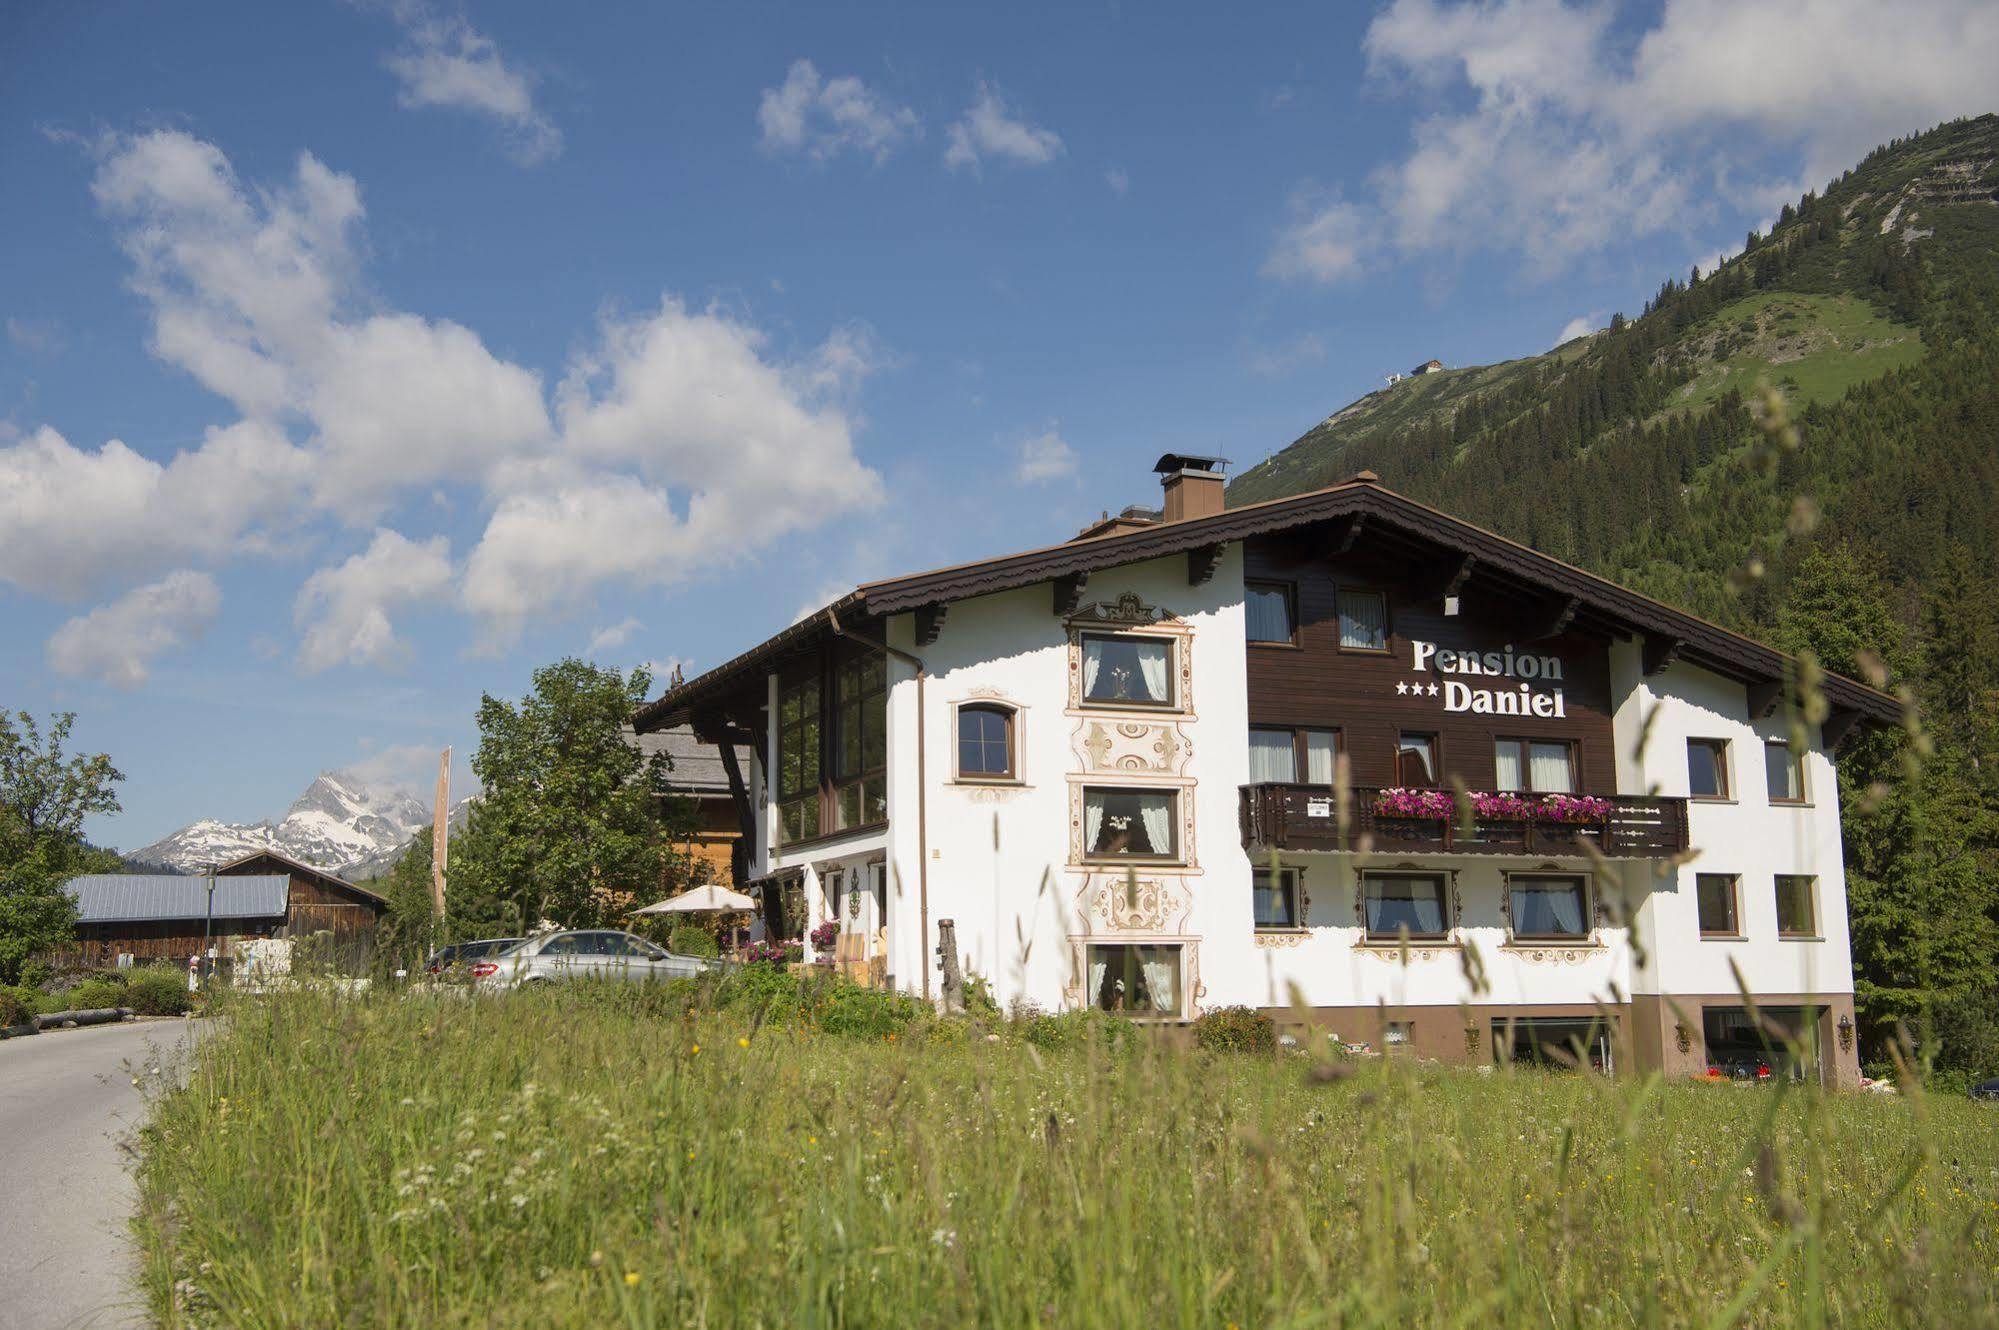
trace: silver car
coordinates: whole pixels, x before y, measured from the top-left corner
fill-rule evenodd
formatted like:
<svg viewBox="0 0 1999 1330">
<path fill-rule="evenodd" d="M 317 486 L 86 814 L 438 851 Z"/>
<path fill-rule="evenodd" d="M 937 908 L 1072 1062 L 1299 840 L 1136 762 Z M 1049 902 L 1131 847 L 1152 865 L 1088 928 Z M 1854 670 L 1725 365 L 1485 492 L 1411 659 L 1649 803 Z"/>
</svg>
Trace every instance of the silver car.
<svg viewBox="0 0 1999 1330">
<path fill-rule="evenodd" d="M 605 930 L 574 930 L 549 933 L 529 940 L 497 956 L 474 963 L 468 972 L 481 988 L 499 990 L 518 988 L 530 984 L 584 978 L 639 980 L 689 978 L 716 967 L 715 961 L 675 954 L 628 932 Z"/>
</svg>

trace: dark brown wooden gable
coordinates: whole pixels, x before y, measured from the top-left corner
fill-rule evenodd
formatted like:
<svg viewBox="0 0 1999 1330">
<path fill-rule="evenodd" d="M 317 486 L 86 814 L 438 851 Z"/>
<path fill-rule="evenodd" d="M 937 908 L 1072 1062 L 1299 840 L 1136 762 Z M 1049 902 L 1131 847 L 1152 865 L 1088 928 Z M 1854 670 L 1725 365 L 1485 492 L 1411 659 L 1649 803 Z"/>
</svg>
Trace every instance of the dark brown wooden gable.
<svg viewBox="0 0 1999 1330">
<path fill-rule="evenodd" d="M 292 906 L 348 906 L 366 910 L 373 916 L 386 910 L 387 899 L 369 890 L 347 882 L 334 875 L 279 855 L 265 853 L 250 856 L 216 870 L 219 875 L 232 876 L 266 874 L 283 874 L 291 879 L 289 899 Z"/>
<path fill-rule="evenodd" d="M 1318 540 L 1289 535 L 1253 538 L 1245 543 L 1245 579 L 1292 585 L 1298 622 L 1296 645 L 1250 644 L 1247 648 L 1249 718 L 1251 725 L 1339 729 L 1357 786 L 1397 784 L 1395 752 L 1403 731 L 1436 735 L 1444 776 L 1458 776 L 1472 789 L 1491 789 L 1495 780 L 1494 743 L 1499 738 L 1559 739 L 1575 743 L 1579 784 L 1586 792 L 1615 792 L 1616 773 L 1609 676 L 1609 639 L 1565 626 L 1559 635 L 1531 641 L 1560 617 L 1532 595 L 1474 575 L 1441 577 L 1418 553 L 1364 539 L 1345 554 Z M 1564 718 L 1445 712 L 1440 688 L 1455 675 L 1412 668 L 1413 641 L 1421 639 L 1455 650 L 1502 650 L 1509 642 L 1519 651 L 1558 657 L 1563 665 Z M 1386 655 L 1342 650 L 1336 600 L 1341 587 L 1386 593 L 1390 648 Z M 1446 616 L 1438 588 L 1455 584 L 1461 613 Z M 1465 678 L 1466 684 L 1517 688 L 1518 680 Z M 1421 697 L 1396 692 L 1396 684 L 1424 686 Z M 1434 682 L 1441 695 L 1426 693 Z"/>
</svg>

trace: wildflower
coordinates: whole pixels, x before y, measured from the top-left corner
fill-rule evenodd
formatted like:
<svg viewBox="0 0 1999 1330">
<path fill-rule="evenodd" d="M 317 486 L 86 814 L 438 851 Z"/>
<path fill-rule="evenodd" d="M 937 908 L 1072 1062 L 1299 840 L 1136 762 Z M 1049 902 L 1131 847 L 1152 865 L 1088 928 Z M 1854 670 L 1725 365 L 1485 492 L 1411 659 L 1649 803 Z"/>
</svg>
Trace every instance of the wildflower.
<svg viewBox="0 0 1999 1330">
<path fill-rule="evenodd" d="M 691 1052 L 694 1055 L 698 1055 L 701 1050 L 701 1046 L 697 1043 L 692 1045 Z"/>
<path fill-rule="evenodd" d="M 737 1041 L 739 1048 L 747 1049 L 750 1045 L 750 1040 L 746 1037 L 739 1037 Z"/>
<path fill-rule="evenodd" d="M 640 1281 L 641 1277 L 639 1273 L 635 1271 L 627 1271 L 624 1276 L 624 1282 L 627 1287 L 635 1287 Z"/>
</svg>

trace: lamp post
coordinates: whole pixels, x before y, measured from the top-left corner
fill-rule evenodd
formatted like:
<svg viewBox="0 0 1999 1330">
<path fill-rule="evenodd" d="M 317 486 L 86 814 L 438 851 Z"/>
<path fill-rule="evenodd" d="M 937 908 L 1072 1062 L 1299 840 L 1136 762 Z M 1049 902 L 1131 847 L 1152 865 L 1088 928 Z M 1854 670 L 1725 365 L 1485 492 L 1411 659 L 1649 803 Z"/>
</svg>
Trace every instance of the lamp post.
<svg viewBox="0 0 1999 1330">
<path fill-rule="evenodd" d="M 198 968 L 202 980 L 201 986 L 205 988 L 209 970 L 209 954 L 211 946 L 214 897 L 216 886 L 216 876 L 211 872 L 206 881 L 206 894 L 207 900 L 204 924 L 204 940 Z"/>
</svg>

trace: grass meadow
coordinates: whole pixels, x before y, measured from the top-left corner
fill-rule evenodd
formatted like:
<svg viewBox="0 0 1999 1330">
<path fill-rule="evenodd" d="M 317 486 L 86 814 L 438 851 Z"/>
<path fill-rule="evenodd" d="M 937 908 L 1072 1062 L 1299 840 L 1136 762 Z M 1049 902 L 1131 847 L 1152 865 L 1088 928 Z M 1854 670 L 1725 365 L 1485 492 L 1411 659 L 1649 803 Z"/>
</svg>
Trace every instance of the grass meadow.
<svg viewBox="0 0 1999 1330">
<path fill-rule="evenodd" d="M 238 1002 L 142 1131 L 139 1239 L 153 1312 L 165 1326 L 1003 1326 L 1291 1327 L 1345 1325 L 1999 1325 L 1999 1114 L 1966 1102 L 1503 1070 L 1481 1075 L 1398 1058 L 1337 1061 L 1329 1053 L 1221 1054 L 1174 1048 L 1080 1020 L 937 1022 L 904 1007 L 818 996 L 715 1010 L 678 992 L 583 988 L 508 996 L 291 994 Z"/>
</svg>

